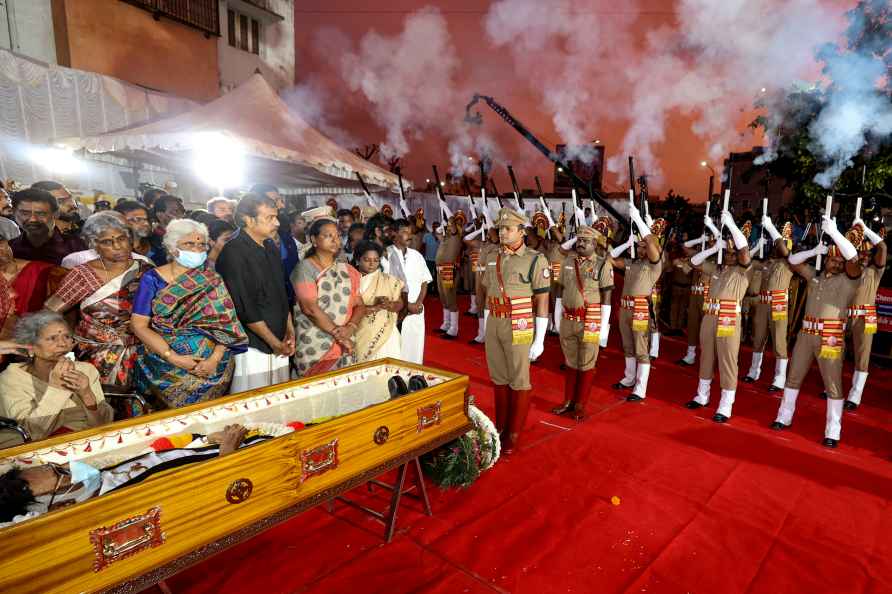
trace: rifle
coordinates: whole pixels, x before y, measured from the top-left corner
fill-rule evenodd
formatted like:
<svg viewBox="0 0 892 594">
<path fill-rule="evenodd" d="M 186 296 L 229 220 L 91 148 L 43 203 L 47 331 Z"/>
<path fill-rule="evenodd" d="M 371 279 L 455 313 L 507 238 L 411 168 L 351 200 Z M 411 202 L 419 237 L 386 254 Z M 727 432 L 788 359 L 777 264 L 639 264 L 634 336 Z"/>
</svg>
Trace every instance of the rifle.
<svg viewBox="0 0 892 594">
<path fill-rule="evenodd" d="M 498 202 L 500 209 L 504 207 L 503 201 L 501 200 L 501 195 L 496 186 L 494 178 L 490 178 L 490 182 L 494 193 Z"/>
<path fill-rule="evenodd" d="M 511 183 L 513 188 L 514 200 L 515 206 L 519 213 L 523 213 L 525 210 L 525 204 L 522 197 L 512 166 L 508 165 L 507 167 Z"/>
<path fill-rule="evenodd" d="M 437 167 L 438 166 L 432 165 L 435 182 L 435 186 L 441 211 L 441 214 L 445 214 L 445 218 L 448 222 L 448 219 L 453 217 L 453 214 L 447 205 L 445 197 L 443 193 Z"/>
<path fill-rule="evenodd" d="M 396 172 L 398 177 L 399 187 L 399 195 L 400 193 L 399 204 L 400 208 L 403 213 L 404 217 L 408 218 L 410 214 L 406 201 L 404 191 L 403 182 L 402 184 L 401 168 L 397 167 Z"/>
<path fill-rule="evenodd" d="M 829 194 L 826 199 L 825 207 L 824 212 L 824 216 L 829 217 L 832 210 L 832 204 L 833 196 Z M 816 263 L 815 265 L 816 271 L 821 271 L 822 263 L 822 255 L 818 252 L 816 259 Z M 818 238 L 818 244 L 821 244 L 823 242 L 824 232 L 822 227 L 821 233 Z"/>
<path fill-rule="evenodd" d="M 463 181 L 467 192 L 467 196 L 469 203 L 469 213 L 472 221 L 476 224 L 477 214 L 472 193 L 467 177 L 463 175 Z"/>
<path fill-rule="evenodd" d="M 486 188 L 482 186 L 481 191 L 483 202 L 483 206 L 484 226 L 491 229 L 494 225 L 493 221 L 492 221 L 486 195 Z"/>
<path fill-rule="evenodd" d="M 358 180 L 370 206 L 375 208 L 379 208 L 379 206 L 374 198 L 371 194 L 364 180 L 359 172 L 354 172 Z"/>
<path fill-rule="evenodd" d="M 724 246 L 724 226 L 722 225 L 719 229 L 719 236 L 717 240 L 719 243 L 719 249 L 717 255 L 717 264 L 722 266 Z M 729 208 L 730 192 L 730 188 L 726 188 L 723 199 L 723 208 L 722 213 L 727 212 Z"/>
<path fill-rule="evenodd" d="M 635 186 L 634 163 L 633 157 L 631 155 L 628 157 L 629 161 L 630 186 L 629 193 L 629 211 L 631 216 L 632 210 L 636 209 L 635 200 Z M 633 260 L 635 257 L 635 246 L 633 241 L 630 247 L 630 255 Z M 634 229 L 630 226 L 629 232 L 631 237 L 634 233 Z"/>
<path fill-rule="evenodd" d="M 760 226 L 760 237 L 759 256 L 760 260 L 764 258 L 764 224 Z M 765 217 L 767 217 L 768 207 L 768 198 L 763 198 L 762 204 L 763 222 Z"/>
</svg>

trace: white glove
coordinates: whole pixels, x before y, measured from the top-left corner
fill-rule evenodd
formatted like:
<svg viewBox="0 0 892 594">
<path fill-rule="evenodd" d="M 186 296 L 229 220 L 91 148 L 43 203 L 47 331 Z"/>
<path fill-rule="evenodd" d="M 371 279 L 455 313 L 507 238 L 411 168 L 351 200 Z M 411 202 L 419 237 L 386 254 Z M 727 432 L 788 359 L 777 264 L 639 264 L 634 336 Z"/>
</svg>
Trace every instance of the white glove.
<svg viewBox="0 0 892 594">
<path fill-rule="evenodd" d="M 553 321 L 555 328 L 559 331 L 562 315 L 562 309 L 563 311 L 562 302 L 562 298 L 559 297 L 555 299 L 555 306 L 553 314 Z"/>
<path fill-rule="evenodd" d="M 490 313 L 488 309 L 484 309 L 484 331 L 485 333 L 487 322 L 488 324 L 488 320 Z"/>
<path fill-rule="evenodd" d="M 765 239 L 761 236 L 753 248 L 749 250 L 750 258 L 754 257 L 759 251 L 761 247 L 765 245 Z"/>
<path fill-rule="evenodd" d="M 463 240 L 468 241 L 472 240 L 483 233 L 485 229 L 481 228 L 480 228 L 464 236 Z"/>
<path fill-rule="evenodd" d="M 588 225 L 584 214 L 584 210 L 580 208 L 576 207 L 575 210 L 575 221 L 577 226 L 583 226 Z"/>
<path fill-rule="evenodd" d="M 651 234 L 650 228 L 641 216 L 640 212 L 636 209 L 632 209 L 630 213 L 630 217 L 632 222 L 636 225 L 642 238 L 646 237 Z"/>
<path fill-rule="evenodd" d="M 817 246 L 809 250 L 800 251 L 790 255 L 788 258 L 788 262 L 792 265 L 799 265 L 812 258 L 818 255 L 823 255 L 827 254 L 828 250 L 827 246 L 821 243 Z"/>
<path fill-rule="evenodd" d="M 718 252 L 722 243 L 718 242 L 712 246 L 694 255 L 691 259 L 691 263 L 695 266 L 699 266 L 710 257 Z"/>
<path fill-rule="evenodd" d="M 869 228 L 862 219 L 859 218 L 854 221 L 853 226 L 860 225 L 862 228 L 865 236 L 873 245 L 877 245 L 879 243 L 883 241 L 879 234 Z"/>
<path fill-rule="evenodd" d="M 748 246 L 748 242 L 746 238 L 742 233 L 736 224 L 731 213 L 727 211 L 723 211 L 721 215 L 721 222 L 723 226 L 729 230 L 732 236 L 736 250 L 742 250 Z"/>
<path fill-rule="evenodd" d="M 574 237 L 570 239 L 561 244 L 561 249 L 568 251 L 573 248 L 576 242 L 576 237 Z"/>
<path fill-rule="evenodd" d="M 652 228 L 654 221 L 652 217 L 649 213 L 647 213 L 644 218 L 646 224 L 647 224 L 648 228 Z"/>
<path fill-rule="evenodd" d="M 531 361 L 535 361 L 544 352 L 544 339 L 547 331 L 548 321 L 548 317 L 535 317 L 535 330 L 533 343 L 530 348 L 529 357 Z"/>
<path fill-rule="evenodd" d="M 721 232 L 714 224 L 712 220 L 708 216 L 704 220 L 704 225 L 718 240 L 721 236 Z"/>
<path fill-rule="evenodd" d="M 634 235 L 630 235 L 629 239 L 624 243 L 618 246 L 611 250 L 610 254 L 612 258 L 618 258 L 634 244 Z"/>
<path fill-rule="evenodd" d="M 769 235 L 771 237 L 772 243 L 782 238 L 781 234 L 777 230 L 772 221 L 770 217 L 766 215 L 762 219 L 762 224 L 763 228 Z"/>
<path fill-rule="evenodd" d="M 857 257 L 857 250 L 846 237 L 840 233 L 835 222 L 825 215 L 822 220 L 822 229 L 825 234 L 829 235 L 839 249 L 843 257 L 847 261 Z"/>
<path fill-rule="evenodd" d="M 683 243 L 684 247 L 691 248 L 696 247 L 706 240 L 706 235 L 704 234 L 699 237 L 695 239 L 689 240 Z"/>
</svg>

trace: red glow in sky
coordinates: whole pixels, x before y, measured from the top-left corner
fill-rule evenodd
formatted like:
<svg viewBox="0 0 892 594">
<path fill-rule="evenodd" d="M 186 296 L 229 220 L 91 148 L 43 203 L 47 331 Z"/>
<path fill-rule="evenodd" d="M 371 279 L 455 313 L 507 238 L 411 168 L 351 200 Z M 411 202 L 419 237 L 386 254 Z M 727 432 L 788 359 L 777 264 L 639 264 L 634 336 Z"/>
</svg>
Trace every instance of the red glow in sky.
<svg viewBox="0 0 892 594">
<path fill-rule="evenodd" d="M 345 131 L 360 145 L 381 142 L 385 132 L 376 122 L 364 98 L 346 88 L 336 68 L 337 56 L 319 50 L 317 33 L 323 28 L 334 28 L 344 33 L 354 46 L 371 29 L 387 37 L 400 33 L 406 16 L 425 6 L 436 6 L 444 14 L 452 41 L 458 50 L 460 76 L 469 88 L 497 99 L 550 147 L 563 141 L 557 133 L 550 113 L 543 107 L 538 89 L 537 71 L 518 73 L 508 52 L 496 49 L 487 41 L 483 21 L 491 3 L 483 1 L 463 0 L 434 1 L 396 0 L 385 3 L 370 3 L 364 0 L 302 0 L 295 3 L 297 83 L 313 80 L 323 83 L 333 94 L 325 108 L 332 122 Z M 692 130 L 692 118 L 680 113 L 672 113 L 667 120 L 665 140 L 654 149 L 664 173 L 664 182 L 651 187 L 651 194 L 664 194 L 671 188 L 695 201 L 705 200 L 709 172 L 700 162 L 708 159 L 709 139 L 699 138 Z M 494 114 L 484 108 L 484 126 L 497 140 L 508 162 L 494 163 L 495 178 L 501 190 L 510 188 L 505 166 L 512 163 L 524 187 L 534 187 L 533 175 L 539 176 L 547 190 L 551 188 L 552 166 L 546 159 Z M 599 17 L 606 20 L 635 18 L 636 43 L 642 42 L 647 32 L 677 25 L 673 2 L 665 0 L 638 0 L 635 4 L 613 3 L 612 8 L 597 8 Z M 448 169 L 447 139 L 444 135 L 427 131 L 421 139 L 414 139 L 403 163 L 403 172 L 417 184 L 431 175 L 431 164 L 437 164 L 442 171 Z M 623 121 L 591 121 L 583 132 L 594 141 L 597 137 L 605 147 L 608 157 L 616 155 L 627 126 Z M 734 126 L 740 131 L 739 142 L 732 150 L 745 151 L 762 141 L 745 130 L 755 113 L 751 110 L 742 110 Z M 612 97 L 642 93 L 661 93 L 653 81 L 641 80 L 631 89 L 609 89 Z M 605 191 L 623 190 L 615 176 L 605 172 Z M 469 96 L 453 105 L 457 114 L 462 114 Z M 720 173 L 721 159 L 709 162 Z M 617 84 L 627 85 L 624 79 L 617 77 Z"/>
</svg>

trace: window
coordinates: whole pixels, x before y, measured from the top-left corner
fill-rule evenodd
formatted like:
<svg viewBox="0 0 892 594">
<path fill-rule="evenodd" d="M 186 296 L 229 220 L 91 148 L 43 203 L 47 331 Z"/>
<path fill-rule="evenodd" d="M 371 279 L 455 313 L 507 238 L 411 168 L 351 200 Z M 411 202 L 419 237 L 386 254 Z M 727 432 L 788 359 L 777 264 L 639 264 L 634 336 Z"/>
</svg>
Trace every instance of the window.
<svg viewBox="0 0 892 594">
<path fill-rule="evenodd" d="M 157 19 L 165 17 L 202 31 L 209 35 L 220 36 L 219 7 L 218 0 L 121 0 L 150 12 Z"/>
<path fill-rule="evenodd" d="M 261 24 L 258 20 L 230 9 L 227 10 L 228 24 L 228 42 L 230 46 L 241 50 L 259 55 L 261 52 L 261 33 L 262 29 Z"/>
</svg>

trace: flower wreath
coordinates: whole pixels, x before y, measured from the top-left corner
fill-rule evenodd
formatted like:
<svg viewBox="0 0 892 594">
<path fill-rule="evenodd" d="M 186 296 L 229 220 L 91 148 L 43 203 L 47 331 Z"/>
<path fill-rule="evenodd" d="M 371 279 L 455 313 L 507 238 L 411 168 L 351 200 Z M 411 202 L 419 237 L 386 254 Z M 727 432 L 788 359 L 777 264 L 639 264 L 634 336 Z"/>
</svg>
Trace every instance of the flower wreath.
<svg viewBox="0 0 892 594">
<path fill-rule="evenodd" d="M 499 436 L 493 423 L 479 408 L 471 404 L 469 408 L 469 416 L 473 426 L 469 431 L 455 440 L 425 455 L 422 460 L 425 473 L 438 485 L 443 488 L 455 487 L 466 488 L 475 482 L 481 473 L 492 467 L 500 457 L 500 445 Z"/>
</svg>

